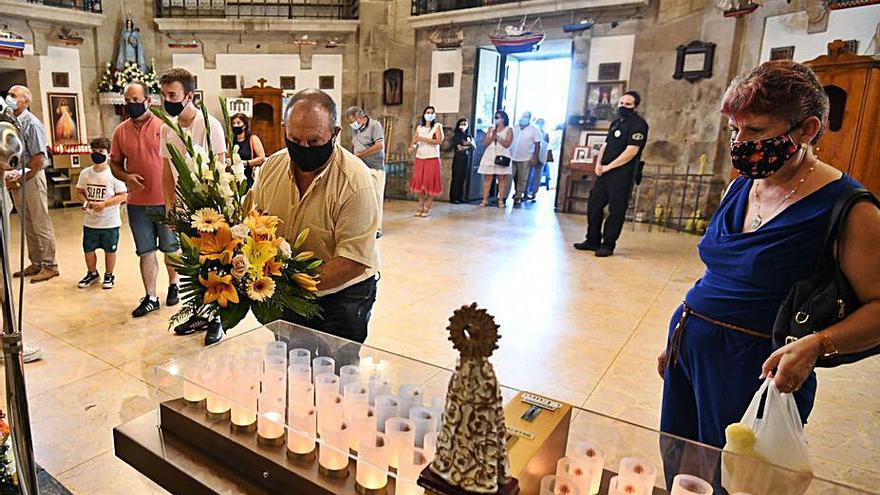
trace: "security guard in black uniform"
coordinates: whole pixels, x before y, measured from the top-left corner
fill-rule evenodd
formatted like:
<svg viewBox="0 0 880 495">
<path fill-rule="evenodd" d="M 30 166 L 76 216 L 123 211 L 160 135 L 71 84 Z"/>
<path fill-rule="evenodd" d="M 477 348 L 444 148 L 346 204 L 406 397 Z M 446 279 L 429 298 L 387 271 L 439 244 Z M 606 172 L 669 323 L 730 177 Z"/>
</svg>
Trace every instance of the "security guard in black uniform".
<svg viewBox="0 0 880 495">
<path fill-rule="evenodd" d="M 648 134 L 648 124 L 636 111 L 641 99 L 636 91 L 628 91 L 621 97 L 617 111 L 619 117 L 612 122 L 604 144 L 600 150 L 598 164 L 595 171 L 597 179 L 588 200 L 588 225 L 586 239 L 582 242 L 573 244 L 576 249 L 594 251 L 597 257 L 606 257 L 612 255 L 622 229 L 634 178 Z M 609 216 L 604 219 L 604 207 L 609 206 Z"/>
</svg>

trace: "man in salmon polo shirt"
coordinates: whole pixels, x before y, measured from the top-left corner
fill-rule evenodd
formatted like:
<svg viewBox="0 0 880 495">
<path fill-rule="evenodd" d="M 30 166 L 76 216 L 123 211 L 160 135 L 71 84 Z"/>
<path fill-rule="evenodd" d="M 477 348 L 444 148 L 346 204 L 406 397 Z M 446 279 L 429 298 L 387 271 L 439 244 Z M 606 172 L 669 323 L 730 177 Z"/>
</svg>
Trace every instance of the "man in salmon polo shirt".
<svg viewBox="0 0 880 495">
<path fill-rule="evenodd" d="M 130 226 L 135 243 L 136 253 L 140 259 L 140 270 L 146 294 L 132 312 L 132 316 L 137 318 L 159 309 L 160 305 L 156 287 L 159 268 L 156 251 L 160 250 L 166 255 L 164 259 L 169 280 L 169 286 L 166 297 L 166 305 L 173 306 L 179 303 L 178 276 L 170 264 L 169 255 L 179 250 L 177 238 L 159 219 L 165 218 L 165 199 L 163 193 L 163 162 L 160 152 L 160 138 L 163 122 L 149 111 L 152 100 L 145 87 L 135 81 L 126 86 L 124 92 L 126 111 L 129 117 L 116 128 L 113 135 L 111 151 L 111 169 L 114 176 L 125 183 L 129 191 L 127 209 Z"/>
</svg>

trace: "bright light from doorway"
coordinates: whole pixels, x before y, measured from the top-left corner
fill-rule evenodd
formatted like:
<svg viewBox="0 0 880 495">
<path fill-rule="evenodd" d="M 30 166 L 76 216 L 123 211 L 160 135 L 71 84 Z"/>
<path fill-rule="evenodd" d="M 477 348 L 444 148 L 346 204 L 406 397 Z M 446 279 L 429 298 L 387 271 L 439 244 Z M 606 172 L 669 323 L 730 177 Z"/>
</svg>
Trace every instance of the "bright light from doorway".
<svg viewBox="0 0 880 495">
<path fill-rule="evenodd" d="M 569 90 L 571 63 L 570 57 L 566 57 L 538 60 L 525 60 L 520 63 L 517 90 L 516 106 L 517 116 L 511 115 L 511 120 L 515 121 L 525 111 L 531 111 L 535 119 L 544 118 L 546 123 L 545 130 L 550 131 L 560 124 L 565 122 Z"/>
</svg>

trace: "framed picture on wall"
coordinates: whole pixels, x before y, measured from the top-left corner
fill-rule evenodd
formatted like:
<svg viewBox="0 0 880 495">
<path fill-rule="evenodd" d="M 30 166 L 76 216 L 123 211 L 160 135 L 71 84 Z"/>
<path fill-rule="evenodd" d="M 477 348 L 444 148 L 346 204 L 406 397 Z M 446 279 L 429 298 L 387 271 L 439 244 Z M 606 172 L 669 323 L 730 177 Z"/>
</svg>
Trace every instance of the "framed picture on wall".
<svg viewBox="0 0 880 495">
<path fill-rule="evenodd" d="M 400 69 L 392 68 L 384 71 L 383 76 L 383 103 L 386 105 L 401 105 L 403 102 L 403 71 Z"/>
<path fill-rule="evenodd" d="M 777 47 L 771 48 L 770 55 L 770 60 L 793 60 L 795 46 L 786 46 L 784 47 Z"/>
<path fill-rule="evenodd" d="M 606 133 L 587 132 L 585 147 L 589 150 L 589 162 L 594 164 L 598 157 L 602 145 L 606 142 Z"/>
<path fill-rule="evenodd" d="M 607 128 L 615 118 L 616 110 L 619 100 L 625 91 L 626 85 L 626 81 L 600 81 L 587 83 L 587 101 L 585 113 L 588 117 L 592 127 L 603 128 Z"/>
<path fill-rule="evenodd" d="M 598 67 L 598 79 L 601 81 L 618 80 L 620 79 L 621 63 L 618 62 L 614 63 L 600 63 Z"/>
<path fill-rule="evenodd" d="M 78 94 L 54 93 L 47 93 L 48 105 L 52 123 L 50 131 L 53 145 L 64 144 L 80 144 L 80 129 L 81 121 L 79 113 L 78 100 Z"/>
<path fill-rule="evenodd" d="M 574 150 L 571 162 L 574 163 L 583 164 L 590 163 L 590 159 L 589 148 L 585 147 L 576 147 Z"/>
</svg>

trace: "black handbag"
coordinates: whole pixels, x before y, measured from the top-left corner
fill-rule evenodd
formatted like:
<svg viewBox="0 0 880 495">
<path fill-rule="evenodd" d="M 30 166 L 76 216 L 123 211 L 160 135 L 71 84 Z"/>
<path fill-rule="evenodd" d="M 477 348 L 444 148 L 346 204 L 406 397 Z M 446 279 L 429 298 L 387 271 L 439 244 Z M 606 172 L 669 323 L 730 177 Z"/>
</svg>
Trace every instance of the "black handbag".
<svg viewBox="0 0 880 495">
<path fill-rule="evenodd" d="M 507 167 L 508 166 L 510 166 L 511 159 L 509 157 L 498 155 L 497 154 L 494 160 L 495 165 Z"/>
<path fill-rule="evenodd" d="M 840 198 L 832 209 L 831 220 L 825 236 L 824 247 L 814 274 L 794 285 L 779 309 L 773 328 L 773 345 L 777 348 L 824 329 L 844 319 L 858 309 L 861 305 L 854 291 L 840 267 L 838 240 L 845 226 L 845 221 L 849 212 L 856 203 L 863 200 L 869 200 L 880 209 L 880 201 L 870 192 L 864 189 L 853 189 Z M 880 353 L 880 345 L 872 349 L 852 354 L 839 354 L 819 358 L 815 366 L 828 368 L 855 362 Z"/>
</svg>

